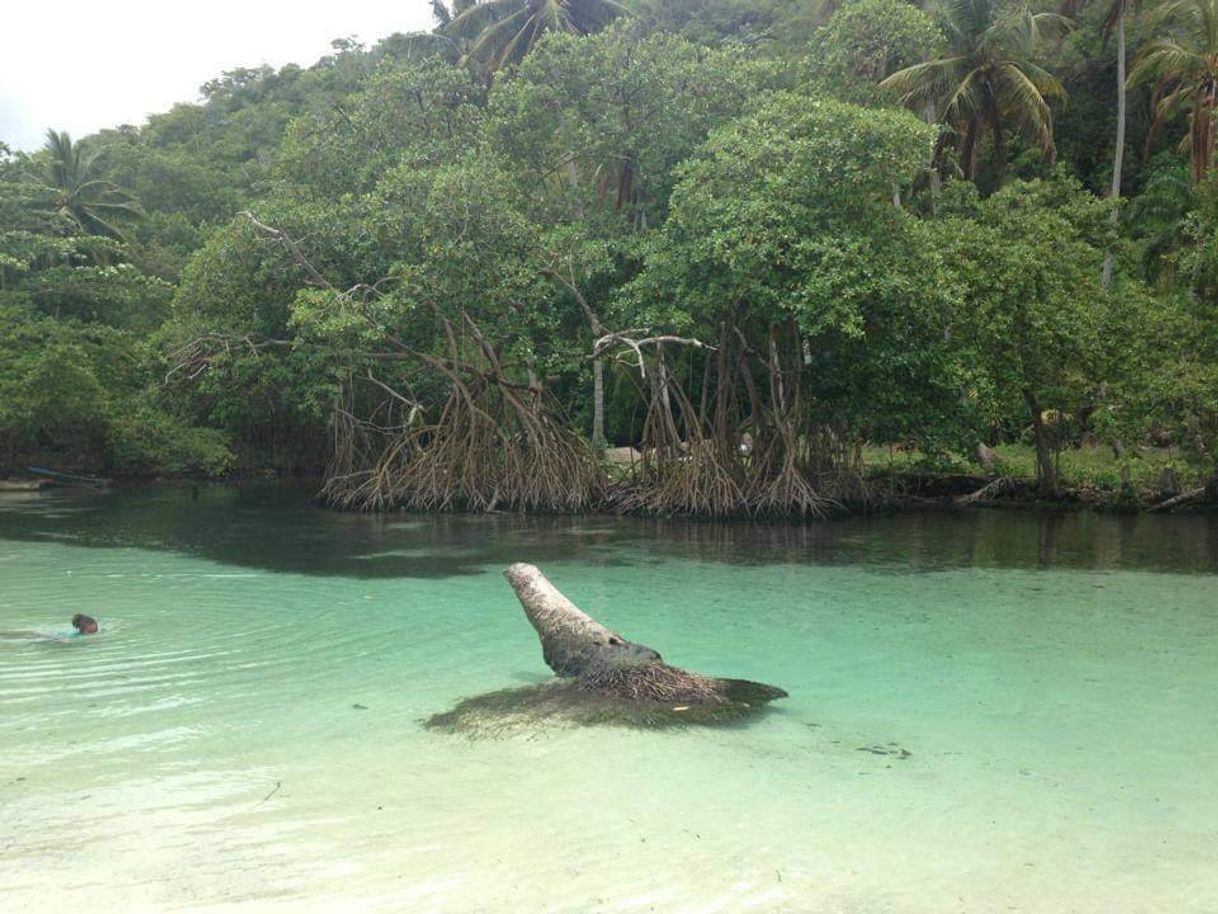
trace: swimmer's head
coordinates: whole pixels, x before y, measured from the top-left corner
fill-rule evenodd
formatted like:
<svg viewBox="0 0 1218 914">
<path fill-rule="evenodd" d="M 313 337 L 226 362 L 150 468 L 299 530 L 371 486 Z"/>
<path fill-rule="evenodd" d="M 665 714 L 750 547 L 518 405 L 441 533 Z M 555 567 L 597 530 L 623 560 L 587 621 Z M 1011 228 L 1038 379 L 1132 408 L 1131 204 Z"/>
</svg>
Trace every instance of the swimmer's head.
<svg viewBox="0 0 1218 914">
<path fill-rule="evenodd" d="M 71 620 L 72 625 L 80 634 L 95 634 L 98 630 L 98 623 L 92 617 L 78 613 L 73 616 Z"/>
</svg>

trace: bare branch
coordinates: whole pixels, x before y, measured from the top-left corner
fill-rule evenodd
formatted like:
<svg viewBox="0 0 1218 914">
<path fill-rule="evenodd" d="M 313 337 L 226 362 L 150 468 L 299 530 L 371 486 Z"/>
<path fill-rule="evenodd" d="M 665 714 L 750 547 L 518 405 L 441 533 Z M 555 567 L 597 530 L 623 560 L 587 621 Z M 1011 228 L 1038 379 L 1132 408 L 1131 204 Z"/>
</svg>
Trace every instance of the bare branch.
<svg viewBox="0 0 1218 914">
<path fill-rule="evenodd" d="M 646 346 L 658 346 L 669 343 L 688 346 L 692 348 L 714 350 L 715 348 L 695 338 L 686 338 L 673 335 L 659 335 L 636 339 L 633 335 L 639 333 L 649 332 L 645 329 L 627 330 L 605 334 L 595 341 L 592 358 L 598 358 L 616 345 L 628 347 L 635 353 L 642 378 L 647 376 L 642 349 Z"/>
<path fill-rule="evenodd" d="M 265 224 L 258 220 L 251 211 L 246 210 L 241 212 L 239 216 L 245 217 L 260 231 L 272 239 L 281 243 L 288 252 L 294 263 L 306 273 L 314 285 L 331 290 L 335 288 L 312 264 L 305 256 L 298 243 L 281 230 Z"/>
<path fill-rule="evenodd" d="M 194 380 L 211 368 L 217 358 L 231 355 L 234 346 L 247 348 L 255 357 L 262 349 L 274 347 L 291 347 L 296 344 L 291 340 L 276 339 L 256 340 L 250 335 L 210 333 L 195 338 L 179 347 L 169 355 L 176 362 L 165 375 L 163 382 L 167 384 L 178 374 L 185 373 L 189 380 Z"/>
</svg>

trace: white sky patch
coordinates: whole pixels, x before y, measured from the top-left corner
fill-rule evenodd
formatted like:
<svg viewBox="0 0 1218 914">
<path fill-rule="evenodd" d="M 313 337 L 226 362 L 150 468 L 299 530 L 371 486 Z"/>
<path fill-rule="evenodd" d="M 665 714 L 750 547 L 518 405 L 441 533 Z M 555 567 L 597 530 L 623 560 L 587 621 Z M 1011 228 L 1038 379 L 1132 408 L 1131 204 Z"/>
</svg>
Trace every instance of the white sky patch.
<svg viewBox="0 0 1218 914">
<path fill-rule="evenodd" d="M 332 39 L 353 35 L 369 46 L 389 34 L 430 28 L 433 24 L 428 0 L 331 0 L 322 3 L 315 0 L 212 0 L 205 4 L 139 0 L 63 0 L 57 3 L 8 3 L 0 22 L 0 139 L 14 148 L 32 150 L 41 146 L 46 128 L 67 130 L 75 137 L 120 124 L 142 125 L 148 115 L 168 110 L 174 103 L 199 101 L 199 86 L 227 70 L 268 64 L 277 68 L 292 62 L 307 67 L 329 52 Z"/>
</svg>

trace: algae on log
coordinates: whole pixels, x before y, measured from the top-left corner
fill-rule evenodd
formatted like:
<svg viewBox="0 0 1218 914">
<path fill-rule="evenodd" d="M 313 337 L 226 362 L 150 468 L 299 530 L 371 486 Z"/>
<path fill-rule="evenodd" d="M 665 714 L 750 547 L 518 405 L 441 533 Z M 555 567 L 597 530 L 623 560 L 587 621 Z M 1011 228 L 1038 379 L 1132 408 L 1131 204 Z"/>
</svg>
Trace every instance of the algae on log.
<svg viewBox="0 0 1218 914">
<path fill-rule="evenodd" d="M 658 652 L 644 645 L 631 642 L 587 615 L 555 588 L 535 566 L 517 563 L 504 572 L 541 641 L 544 661 L 560 677 L 545 684 L 504 690 L 464 700 L 453 709 L 428 719 L 427 726 L 479 735 L 504 733 L 539 722 L 579 724 L 611 723 L 647 727 L 722 723 L 753 715 L 772 700 L 787 696 L 783 689 L 749 681 L 705 676 L 665 664 Z"/>
</svg>

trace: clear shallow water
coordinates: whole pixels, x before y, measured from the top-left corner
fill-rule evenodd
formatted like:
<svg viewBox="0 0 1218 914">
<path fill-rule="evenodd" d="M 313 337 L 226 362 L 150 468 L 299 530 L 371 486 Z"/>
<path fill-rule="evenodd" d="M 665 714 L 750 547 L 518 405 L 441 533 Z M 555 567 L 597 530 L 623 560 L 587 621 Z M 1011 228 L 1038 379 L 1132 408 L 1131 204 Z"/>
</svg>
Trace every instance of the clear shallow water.
<svg viewBox="0 0 1218 914">
<path fill-rule="evenodd" d="M 812 527 L 684 524 L 595 519 L 358 517 L 315 510 L 283 490 L 210 489 L 0 497 L 0 631 L 63 632 L 73 611 L 97 615 L 103 632 L 85 640 L 0 636 L 0 911 L 382 911 L 1215 912 L 1218 898 L 1218 520 L 980 513 L 915 515 Z M 546 678 L 536 639 L 498 571 L 513 560 L 535 561 L 583 608 L 683 667 L 781 684 L 792 696 L 745 728 L 652 733 L 617 729 L 541 730 L 498 741 L 473 741 L 422 729 L 419 721 L 469 695 Z"/>
</svg>

